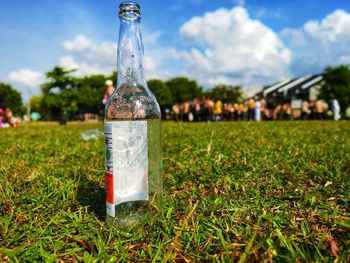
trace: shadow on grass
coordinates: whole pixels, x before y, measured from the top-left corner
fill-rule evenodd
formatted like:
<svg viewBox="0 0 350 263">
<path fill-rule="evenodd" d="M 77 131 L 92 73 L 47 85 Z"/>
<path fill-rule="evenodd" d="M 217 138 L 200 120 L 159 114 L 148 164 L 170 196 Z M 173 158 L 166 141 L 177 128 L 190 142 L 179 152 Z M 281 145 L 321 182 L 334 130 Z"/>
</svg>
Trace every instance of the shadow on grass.
<svg viewBox="0 0 350 263">
<path fill-rule="evenodd" d="M 100 219 L 105 218 L 106 212 L 105 192 L 102 188 L 97 181 L 90 180 L 86 176 L 82 176 L 79 181 L 78 183 L 77 194 L 77 199 L 78 203 L 82 206 L 88 206 L 88 208 L 89 212 L 93 212 L 96 216 L 100 218 Z"/>
</svg>

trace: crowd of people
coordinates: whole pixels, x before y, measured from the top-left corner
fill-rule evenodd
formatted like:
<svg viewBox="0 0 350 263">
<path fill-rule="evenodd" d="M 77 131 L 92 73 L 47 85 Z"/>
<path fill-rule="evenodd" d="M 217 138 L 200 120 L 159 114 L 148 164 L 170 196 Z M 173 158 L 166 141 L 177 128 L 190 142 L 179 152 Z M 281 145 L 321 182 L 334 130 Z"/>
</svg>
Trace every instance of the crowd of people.
<svg viewBox="0 0 350 263">
<path fill-rule="evenodd" d="M 329 119 L 332 114 L 334 120 L 340 120 L 340 109 L 338 101 L 334 97 L 332 100 L 330 105 L 325 101 L 320 99 L 311 101 L 306 100 L 295 101 L 298 103 L 293 104 L 289 102 L 283 103 L 275 103 L 266 101 L 264 98 L 251 98 L 245 102 L 237 103 L 224 103 L 219 99 L 213 100 L 207 97 L 203 97 L 202 99 L 196 98 L 190 101 L 186 101 L 182 103 L 177 103 L 172 106 L 172 113 L 173 117 L 176 122 L 182 121 L 187 122 L 198 122 L 202 121 L 206 122 L 228 120 L 228 121 L 237 120 L 261 121 L 262 120 L 281 120 L 300 119 L 302 120 Z"/>
<path fill-rule="evenodd" d="M 293 103 L 288 102 L 282 103 L 275 103 L 262 98 L 257 97 L 238 103 L 230 103 L 224 102 L 219 99 L 214 100 L 207 97 L 197 98 L 180 103 L 175 103 L 172 107 L 171 114 L 176 122 L 182 121 L 187 122 L 206 122 L 228 120 L 226 121 L 241 120 L 255 121 L 268 120 L 283 120 L 298 119 L 302 120 L 329 119 L 331 115 L 334 120 L 340 120 L 340 107 L 337 100 L 334 96 L 330 104 L 325 101 L 320 99 L 311 101 L 305 100 L 300 100 Z M 11 110 L 0 102 L 0 128 L 17 127 L 20 123 L 20 119 L 13 117 Z M 114 90 L 113 81 L 107 80 L 105 84 L 105 88 L 102 100 L 103 108 Z M 84 120 L 96 119 L 96 115 L 87 114 L 84 114 Z M 30 119 L 36 119 L 32 117 Z"/>
</svg>

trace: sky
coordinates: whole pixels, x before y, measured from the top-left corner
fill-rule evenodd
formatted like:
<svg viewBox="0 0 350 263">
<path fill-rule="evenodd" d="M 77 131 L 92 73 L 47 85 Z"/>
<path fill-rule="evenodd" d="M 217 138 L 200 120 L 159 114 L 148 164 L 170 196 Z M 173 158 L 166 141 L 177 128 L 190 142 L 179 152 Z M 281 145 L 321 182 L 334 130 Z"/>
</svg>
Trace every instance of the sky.
<svg viewBox="0 0 350 263">
<path fill-rule="evenodd" d="M 143 38 L 145 49 L 145 67 L 147 79 L 158 78 L 165 80 L 175 76 L 186 76 L 197 81 L 206 89 L 218 84 L 242 85 L 246 89 L 254 89 L 282 80 L 305 75 L 321 73 L 326 66 L 333 66 L 341 64 L 350 64 L 350 1 L 338 0 L 288 0 L 171 0 L 141 0 L 142 24 Z M 22 93 L 23 100 L 27 102 L 29 95 L 40 95 L 40 84 L 45 81 L 45 73 L 57 65 L 77 70 L 75 74 L 79 76 L 90 74 L 109 74 L 116 69 L 117 62 L 116 57 L 119 27 L 118 8 L 120 1 L 110 0 L 97 1 L 93 0 L 0 0 L 0 81 L 10 84 Z"/>
</svg>

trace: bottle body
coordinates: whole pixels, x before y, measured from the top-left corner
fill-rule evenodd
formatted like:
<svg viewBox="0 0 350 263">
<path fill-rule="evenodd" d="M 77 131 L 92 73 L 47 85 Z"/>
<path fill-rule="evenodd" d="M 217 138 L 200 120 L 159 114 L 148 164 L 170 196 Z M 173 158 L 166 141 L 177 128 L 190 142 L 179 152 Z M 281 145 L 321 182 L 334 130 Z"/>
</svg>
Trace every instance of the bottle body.
<svg viewBox="0 0 350 263">
<path fill-rule="evenodd" d="M 140 20 L 139 6 L 133 2 L 121 3 L 119 15 L 121 19 L 121 23 L 118 50 L 118 79 L 116 89 L 107 102 L 105 110 L 106 168 L 106 180 L 108 187 L 106 196 L 107 216 L 107 222 L 120 228 L 128 228 L 153 219 L 162 211 L 162 164 L 161 141 L 161 115 L 159 106 L 154 96 L 148 88 L 143 72 L 143 48 L 139 26 Z"/>
<path fill-rule="evenodd" d="M 127 227 L 131 227 L 135 225 L 152 219 L 158 215 L 162 208 L 162 164 L 161 141 L 161 119 L 159 107 L 150 95 L 145 92 L 142 95 L 135 93 L 135 87 L 129 87 L 130 92 L 117 92 L 122 89 L 117 88 L 106 107 L 105 126 L 106 136 L 111 138 L 109 142 L 106 142 L 106 176 L 111 173 L 115 179 L 108 183 L 107 198 L 109 194 L 113 194 L 114 198 L 107 200 L 107 219 L 108 223 L 122 228 Z M 106 125 L 117 127 L 115 133 L 111 135 L 107 135 L 107 129 Z M 116 155 L 107 160 L 108 143 L 115 147 L 110 155 Z M 108 207 L 112 204 L 114 211 L 110 214 Z M 112 187 L 113 193 L 108 192 Z M 140 101 L 147 102 L 141 105 Z"/>
</svg>

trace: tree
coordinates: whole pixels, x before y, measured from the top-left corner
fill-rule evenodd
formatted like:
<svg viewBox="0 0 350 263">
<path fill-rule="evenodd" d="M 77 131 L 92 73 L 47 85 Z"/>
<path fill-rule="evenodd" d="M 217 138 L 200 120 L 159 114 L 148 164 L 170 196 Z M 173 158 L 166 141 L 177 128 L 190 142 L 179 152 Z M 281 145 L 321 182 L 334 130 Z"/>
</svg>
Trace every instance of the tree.
<svg viewBox="0 0 350 263">
<path fill-rule="evenodd" d="M 208 92 L 208 96 L 209 96 L 214 99 L 219 99 L 224 102 L 228 102 L 235 103 L 239 102 L 242 98 L 243 94 L 242 87 L 240 86 L 235 86 L 220 84 L 215 86 L 212 90 Z"/>
<path fill-rule="evenodd" d="M 324 72 L 323 75 L 324 82 L 321 88 L 321 92 L 320 96 L 329 102 L 333 96 L 335 96 L 339 102 L 342 112 L 345 112 L 346 108 L 350 105 L 350 70 L 349 66 L 345 65 L 342 65 L 334 67 L 327 67 Z"/>
<path fill-rule="evenodd" d="M 78 105 L 79 113 L 89 113 L 100 114 L 103 108 L 102 101 L 103 94 L 105 89 L 105 84 L 106 80 L 112 80 L 115 86 L 117 79 L 117 72 L 113 72 L 111 75 L 107 76 L 99 74 L 100 75 L 94 75 L 86 76 L 82 78 L 76 78 L 75 81 L 77 88 L 79 100 Z"/>
<path fill-rule="evenodd" d="M 176 102 L 183 102 L 187 100 L 191 100 L 195 97 L 199 97 L 202 96 L 202 88 L 198 85 L 196 81 L 192 80 L 187 79 L 189 78 L 183 77 L 176 77 L 166 82 L 166 84 L 169 88 L 172 94 L 173 101 Z"/>
<path fill-rule="evenodd" d="M 29 104 L 30 102 L 30 107 L 32 112 L 39 112 L 40 114 L 41 109 L 41 105 L 43 98 L 42 96 L 32 96 L 30 99 Z"/>
<path fill-rule="evenodd" d="M 79 113 L 90 113 L 99 114 L 102 108 L 102 98 L 105 86 L 106 76 L 102 75 L 93 75 L 89 76 L 82 78 L 76 80 L 77 84 L 78 97 L 79 99 L 78 103 Z"/>
<path fill-rule="evenodd" d="M 47 80 L 49 81 L 41 85 L 42 91 L 44 96 L 41 105 L 42 113 L 48 115 L 49 119 L 50 118 L 56 119 L 60 117 L 63 112 L 67 112 L 71 117 L 78 109 L 78 94 L 76 84 L 76 78 L 72 77 L 71 74 L 75 70 L 67 70 L 62 67 L 55 66 L 53 70 L 46 73 Z"/>
<path fill-rule="evenodd" d="M 154 79 L 152 80 L 147 81 L 147 84 L 150 89 L 155 96 L 160 106 L 161 112 L 164 119 L 166 115 L 166 108 L 170 107 L 172 105 L 173 101 L 172 94 L 169 88 L 162 80 Z"/>
<path fill-rule="evenodd" d="M 10 108 L 13 113 L 16 114 L 20 113 L 22 108 L 22 98 L 20 93 L 10 85 L 0 82 L 0 103 L 3 107 L 7 107 Z"/>
<path fill-rule="evenodd" d="M 170 106 L 174 103 L 173 102 L 172 94 L 168 86 L 161 80 L 156 79 L 152 79 L 152 80 L 147 81 L 147 84 L 150 89 L 155 96 L 160 106 Z"/>
<path fill-rule="evenodd" d="M 82 77 L 76 77 L 71 74 L 75 70 L 67 70 L 61 67 L 54 67 L 52 70 L 46 73 L 47 78 L 47 82 L 42 85 L 43 98 L 41 104 L 41 109 L 40 113 L 51 119 L 58 119 L 62 114 L 64 112 L 68 113 L 70 118 L 74 117 L 79 114 L 86 113 L 100 114 L 102 107 L 101 103 L 105 86 L 105 82 L 108 78 L 115 82 L 117 78 L 117 73 L 113 72 L 110 76 L 98 75 L 94 75 Z"/>
</svg>

